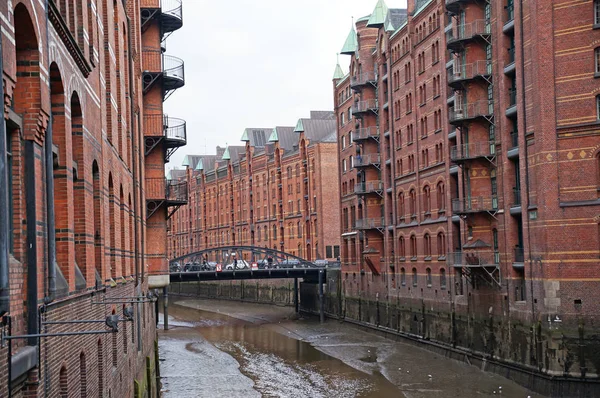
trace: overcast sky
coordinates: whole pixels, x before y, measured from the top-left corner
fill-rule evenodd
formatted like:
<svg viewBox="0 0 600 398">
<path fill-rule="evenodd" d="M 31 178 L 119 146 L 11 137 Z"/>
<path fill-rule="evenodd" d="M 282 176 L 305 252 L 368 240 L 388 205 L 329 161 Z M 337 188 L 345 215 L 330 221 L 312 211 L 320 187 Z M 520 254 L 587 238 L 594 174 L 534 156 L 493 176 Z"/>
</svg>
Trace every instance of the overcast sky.
<svg viewBox="0 0 600 398">
<path fill-rule="evenodd" d="M 245 127 L 294 126 L 298 118 L 309 117 L 309 110 L 333 110 L 332 78 L 336 62 L 336 53 L 340 51 L 351 27 L 351 20 L 370 14 L 376 5 L 375 0 L 183 0 L 183 28 L 173 33 L 166 41 L 167 54 L 185 59 L 186 85 L 175 92 L 165 103 L 165 112 L 171 116 L 185 119 L 187 123 L 188 144 L 173 155 L 167 168 L 180 167 L 185 154 L 214 154 L 216 145 L 241 145 L 240 140 Z M 406 0 L 386 0 L 389 8 L 402 8 L 406 6 Z M 348 72 L 349 56 L 340 55 L 340 63 L 344 72 Z"/>
</svg>

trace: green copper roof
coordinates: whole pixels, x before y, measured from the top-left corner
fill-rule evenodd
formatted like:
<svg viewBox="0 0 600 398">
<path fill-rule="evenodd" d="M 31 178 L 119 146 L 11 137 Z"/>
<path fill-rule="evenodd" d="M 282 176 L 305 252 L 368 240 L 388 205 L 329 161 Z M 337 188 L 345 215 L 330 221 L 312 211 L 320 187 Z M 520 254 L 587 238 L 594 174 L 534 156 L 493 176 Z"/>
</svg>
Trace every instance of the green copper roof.
<svg viewBox="0 0 600 398">
<path fill-rule="evenodd" d="M 388 8 L 384 1 L 385 0 L 378 0 L 377 4 L 374 11 L 371 15 L 367 24 L 367 27 L 380 27 L 384 25 L 388 12 Z"/>
<path fill-rule="evenodd" d="M 368 15 L 360 18 L 356 21 L 357 23 L 365 21 L 368 21 L 370 19 L 371 15 Z"/>
<path fill-rule="evenodd" d="M 229 160 L 231 159 L 229 149 L 229 147 L 227 146 L 224 153 L 222 157 L 222 160 Z"/>
<path fill-rule="evenodd" d="M 276 128 L 274 128 L 271 135 L 270 136 L 268 141 L 271 142 L 277 142 L 279 141 L 277 132 Z"/>
<path fill-rule="evenodd" d="M 182 166 L 186 167 L 190 166 L 190 161 L 188 155 L 186 155 L 183 160 L 182 165 Z"/>
<path fill-rule="evenodd" d="M 245 142 L 249 142 L 250 140 L 248 134 L 247 129 L 245 129 L 243 135 L 241 139 L 241 141 Z"/>
<path fill-rule="evenodd" d="M 352 26 L 351 30 L 348 35 L 343 47 L 341 51 L 341 54 L 351 55 L 355 53 L 358 49 L 358 45 L 357 34 L 354 28 L 354 26 Z"/>
<path fill-rule="evenodd" d="M 200 160 L 199 160 L 195 169 L 196 171 L 200 171 L 204 170 L 203 163 L 203 161 L 201 157 Z"/>
<path fill-rule="evenodd" d="M 302 119 L 299 119 L 294 130 L 294 132 L 298 133 L 306 131 L 305 130 L 303 126 L 303 122 Z M 338 66 L 339 68 L 339 65 Z"/>
<path fill-rule="evenodd" d="M 394 32 L 395 30 L 392 24 L 390 19 L 388 19 L 385 25 L 385 31 L 388 32 Z"/>
</svg>

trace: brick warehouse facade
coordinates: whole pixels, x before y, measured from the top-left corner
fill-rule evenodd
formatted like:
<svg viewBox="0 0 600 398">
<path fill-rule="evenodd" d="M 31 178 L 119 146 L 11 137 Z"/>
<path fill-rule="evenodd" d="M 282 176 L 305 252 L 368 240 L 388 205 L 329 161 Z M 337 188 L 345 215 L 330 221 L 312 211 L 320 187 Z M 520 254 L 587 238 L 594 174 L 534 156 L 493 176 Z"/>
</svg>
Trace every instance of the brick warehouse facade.
<svg viewBox="0 0 600 398">
<path fill-rule="evenodd" d="M 600 231 L 600 43 L 600 2 L 534 1 L 408 0 L 408 9 L 390 9 L 380 0 L 372 14 L 356 21 L 341 52 L 350 56 L 350 73 L 345 76 L 338 65 L 334 79 L 335 112 L 338 120 L 343 286 L 346 316 L 385 326 L 471 352 L 522 372 L 522 381 L 537 389 L 535 378 L 557 381 L 547 388 L 562 388 L 576 377 L 588 381 L 600 374 L 596 327 L 598 319 Z M 576 387 L 573 391 L 560 390 L 567 395 L 585 391 Z M 387 303 L 385 313 L 380 312 L 380 301 Z"/>
<path fill-rule="evenodd" d="M 190 193 L 188 206 L 175 214 L 169 221 L 169 257 L 173 258 L 208 248 L 233 245 L 259 246 L 279 250 L 310 260 L 323 259 L 335 260 L 339 253 L 339 224 L 337 203 L 326 199 L 338 197 L 337 175 L 328 171 L 337 168 L 337 147 L 335 137 L 335 120 L 333 113 L 312 111 L 310 118 L 298 120 L 296 127 L 247 128 L 242 136 L 245 146 L 217 147 L 217 155 L 186 156 L 183 164 L 187 170 L 171 170 L 171 179 L 188 181 Z"/>
<path fill-rule="evenodd" d="M 155 207 L 156 190 L 148 180 L 158 175 L 172 150 L 185 143 L 185 128 L 161 115 L 164 96 L 183 83 L 183 64 L 151 52 L 151 48 L 160 49 L 164 35 L 182 26 L 181 0 L 152 0 L 130 1 L 18 1 L 0 2 L 1 58 L 4 126 L 0 129 L 2 158 L 0 181 L 2 196 L 0 210 L 2 223 L 0 269 L 1 335 L 9 337 L 40 333 L 67 333 L 63 336 L 4 340 L 0 350 L 0 396 L 26 397 L 91 396 L 110 397 L 157 396 L 158 358 L 156 348 L 156 318 L 152 296 L 148 297 L 150 274 L 156 275 L 155 260 L 161 252 L 166 265 L 166 240 L 156 231 L 161 211 L 165 230 L 169 187 L 163 183 L 163 203 Z M 118 333 L 71 335 L 76 332 L 108 331 L 103 320 L 112 314 L 120 317 Z M 147 221 L 147 208 L 155 211 Z M 91 320 L 99 323 L 66 322 Z"/>
</svg>

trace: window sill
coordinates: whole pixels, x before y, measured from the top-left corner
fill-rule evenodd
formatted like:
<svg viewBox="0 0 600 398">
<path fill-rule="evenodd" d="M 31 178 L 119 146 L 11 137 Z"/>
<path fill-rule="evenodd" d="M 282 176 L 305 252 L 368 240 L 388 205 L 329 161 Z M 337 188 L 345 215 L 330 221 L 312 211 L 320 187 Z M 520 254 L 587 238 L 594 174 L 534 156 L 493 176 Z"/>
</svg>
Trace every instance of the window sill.
<svg viewBox="0 0 600 398">
<path fill-rule="evenodd" d="M 446 256 L 439 256 L 438 259 L 438 261 L 444 261 L 446 260 Z"/>
<path fill-rule="evenodd" d="M 404 262 L 406 261 L 406 258 L 404 257 L 399 257 L 399 261 Z"/>
<path fill-rule="evenodd" d="M 411 141 L 407 142 L 407 146 L 409 146 L 413 144 L 413 143 L 412 139 Z"/>
<path fill-rule="evenodd" d="M 417 261 L 417 257 L 411 257 L 410 261 L 414 262 Z"/>
<path fill-rule="evenodd" d="M 440 97 L 442 95 L 439 94 L 437 94 L 433 96 L 433 100 L 434 100 Z"/>
<path fill-rule="evenodd" d="M 434 134 L 437 134 L 442 132 L 442 129 L 438 129 L 434 131 Z"/>
<path fill-rule="evenodd" d="M 427 284 L 427 287 L 430 288 L 432 287 L 432 284 Z"/>
<path fill-rule="evenodd" d="M 408 115 L 412 113 L 412 110 L 408 110 L 407 112 L 406 110 L 406 115 Z"/>
<path fill-rule="evenodd" d="M 430 256 L 426 256 L 424 259 L 424 261 L 431 261 L 432 259 L 432 257 Z"/>
<path fill-rule="evenodd" d="M 420 108 L 425 106 L 426 104 L 426 102 L 419 104 L 419 106 Z"/>
<path fill-rule="evenodd" d="M 440 62 L 438 58 L 437 60 L 436 60 L 432 62 L 432 66 L 433 66 L 439 63 Z"/>
<path fill-rule="evenodd" d="M 427 138 L 429 136 L 425 135 L 423 135 L 419 138 L 422 140 Z"/>
<path fill-rule="evenodd" d="M 595 72 L 594 77 L 595 78 L 600 78 L 600 72 Z"/>
<path fill-rule="evenodd" d="M 595 23 L 593 26 L 593 29 L 600 29 L 600 21 L 599 23 Z"/>
</svg>

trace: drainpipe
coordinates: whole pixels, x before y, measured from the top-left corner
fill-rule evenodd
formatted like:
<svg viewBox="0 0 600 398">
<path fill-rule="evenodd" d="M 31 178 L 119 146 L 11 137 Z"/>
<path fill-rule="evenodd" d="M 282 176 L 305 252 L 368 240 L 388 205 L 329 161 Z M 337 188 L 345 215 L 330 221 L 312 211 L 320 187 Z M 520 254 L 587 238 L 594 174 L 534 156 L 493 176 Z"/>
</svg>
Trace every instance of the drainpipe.
<svg viewBox="0 0 600 398">
<path fill-rule="evenodd" d="M 130 125 L 132 136 L 132 155 L 133 193 L 134 236 L 134 254 L 135 276 L 136 296 L 140 297 L 142 294 L 141 282 L 140 277 L 140 264 L 143 269 L 143 263 L 140 259 L 140 255 L 138 247 L 139 237 L 139 224 L 137 218 L 139 184 L 137 172 L 138 172 L 137 155 L 136 149 L 139 150 L 136 139 L 136 124 L 133 99 L 133 68 L 132 63 L 131 20 L 127 16 L 129 69 L 130 114 Z M 138 303 L 136 312 L 137 328 L 137 347 L 138 351 L 142 351 L 142 334 L 141 311 L 142 306 Z M 137 125 L 139 134 L 140 123 L 138 114 Z"/>
<path fill-rule="evenodd" d="M 55 224 L 54 193 L 53 168 L 53 121 L 52 112 L 50 109 L 50 116 L 45 138 L 46 194 L 47 222 L 48 256 L 47 291 L 47 296 L 43 299 L 46 304 L 51 302 L 55 299 L 56 293 L 56 247 Z M 46 34 L 49 38 L 49 7 L 48 0 L 45 1 L 46 15 Z M 49 44 L 47 39 L 47 54 L 49 54 Z M 50 103 L 51 105 L 51 91 L 49 91 Z"/>
<path fill-rule="evenodd" d="M 27 334 L 35 334 L 39 333 L 38 326 L 38 321 L 39 317 L 37 304 L 38 300 L 37 251 L 37 226 L 35 222 L 36 218 L 36 177 L 34 172 L 25 173 L 26 206 L 27 232 Z M 35 170 L 35 142 L 28 139 L 25 143 L 25 170 Z M 33 337 L 28 339 L 28 345 L 38 345 L 38 339 Z"/>
<path fill-rule="evenodd" d="M 8 194 L 8 189 L 2 189 L 0 196 L 0 317 L 10 311 L 9 272 L 9 219 L 10 215 L 9 211 Z M 6 124 L 4 114 L 4 93 L 3 82 L 0 80 L 0 187 L 8 187 L 7 143 Z M 2 41 L 0 37 L 0 77 L 2 74 L 3 69 L 2 56 Z"/>
</svg>

